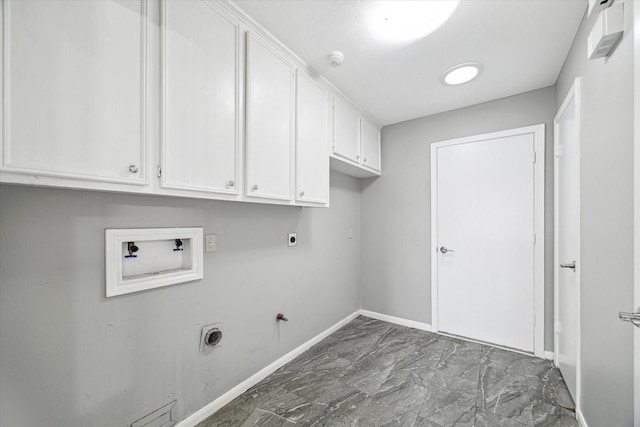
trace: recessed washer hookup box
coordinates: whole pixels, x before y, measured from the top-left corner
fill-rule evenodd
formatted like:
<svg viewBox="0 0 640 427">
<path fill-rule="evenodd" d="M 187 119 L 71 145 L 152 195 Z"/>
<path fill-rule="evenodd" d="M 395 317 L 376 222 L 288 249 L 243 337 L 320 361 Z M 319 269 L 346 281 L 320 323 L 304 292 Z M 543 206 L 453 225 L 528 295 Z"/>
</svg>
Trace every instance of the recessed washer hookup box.
<svg viewBox="0 0 640 427">
<path fill-rule="evenodd" d="M 183 228 L 105 229 L 106 278 L 106 296 L 110 297 L 191 281 L 203 279 L 203 227 L 186 227 Z"/>
</svg>

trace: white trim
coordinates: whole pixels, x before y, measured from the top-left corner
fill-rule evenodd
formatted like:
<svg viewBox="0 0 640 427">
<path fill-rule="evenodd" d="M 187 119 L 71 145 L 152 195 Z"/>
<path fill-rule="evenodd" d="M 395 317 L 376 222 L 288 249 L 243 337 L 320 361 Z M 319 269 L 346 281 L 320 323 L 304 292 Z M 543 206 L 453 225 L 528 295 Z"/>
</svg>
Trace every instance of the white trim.
<svg viewBox="0 0 640 427">
<path fill-rule="evenodd" d="M 432 326 L 426 323 L 406 319 L 375 312 L 361 309 L 359 312 L 360 315 L 375 319 L 384 321 L 392 323 L 399 325 L 417 329 L 432 332 Z"/>
<path fill-rule="evenodd" d="M 250 388 L 284 365 L 292 360 L 334 332 L 354 319 L 360 314 L 360 310 L 358 310 L 348 316 L 278 359 L 270 364 L 205 406 L 178 423 L 176 427 L 194 427 Z"/>
<path fill-rule="evenodd" d="M 588 427 L 588 425 L 581 410 L 577 408 L 576 409 L 576 420 L 577 420 L 580 427 Z"/>
<path fill-rule="evenodd" d="M 634 307 L 636 310 L 640 309 L 640 1 L 632 2 L 634 11 L 634 49 L 635 53 L 634 64 L 634 74 L 635 78 L 634 85 L 635 89 L 634 114 L 635 141 L 634 146 L 634 208 L 634 281 Z M 640 330 L 634 327 L 634 333 L 634 408 L 635 418 L 634 425 L 640 427 Z"/>
<path fill-rule="evenodd" d="M 577 226 L 580 231 L 580 151 L 580 137 L 581 104 L 580 95 L 581 79 L 577 77 L 554 118 L 554 352 L 558 347 L 557 337 L 558 299 L 559 265 L 560 263 L 558 246 L 559 236 L 558 224 L 559 213 L 558 209 L 559 205 L 558 196 L 559 191 L 558 168 L 558 161 L 555 152 L 559 147 L 558 123 L 561 117 L 573 101 L 575 107 L 577 172 L 578 222 Z M 576 393 L 575 400 L 577 414 L 581 407 L 581 324 L 580 320 L 581 314 L 581 284 L 581 272 L 580 235 L 578 232 L 578 251 L 575 255 L 576 269 L 577 312 L 576 329 Z M 557 352 L 553 362 L 558 367 Z"/>
<path fill-rule="evenodd" d="M 438 276 L 437 266 L 438 262 L 437 248 L 438 244 L 437 225 L 437 214 L 438 210 L 437 197 L 437 150 L 442 147 L 525 134 L 533 134 L 535 151 L 537 155 L 534 165 L 534 231 L 537 240 L 534 251 L 534 354 L 538 357 L 543 357 L 544 353 L 544 259 L 545 235 L 544 230 L 544 210 L 545 124 L 529 126 L 450 140 L 438 142 L 431 144 L 431 243 L 430 248 L 431 258 L 432 328 L 433 332 L 438 332 L 438 294 L 437 290 Z"/>
<path fill-rule="evenodd" d="M 543 359 L 555 361 L 555 353 L 552 351 L 544 351 Z"/>
</svg>

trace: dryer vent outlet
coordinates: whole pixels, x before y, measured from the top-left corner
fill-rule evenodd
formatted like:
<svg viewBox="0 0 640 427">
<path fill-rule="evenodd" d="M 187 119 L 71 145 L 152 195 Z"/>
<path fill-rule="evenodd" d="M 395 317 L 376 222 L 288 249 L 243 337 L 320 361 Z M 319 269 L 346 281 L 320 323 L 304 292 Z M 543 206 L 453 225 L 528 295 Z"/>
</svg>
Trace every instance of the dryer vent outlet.
<svg viewBox="0 0 640 427">
<path fill-rule="evenodd" d="M 200 346 L 200 352 L 220 347 L 223 334 L 222 327 L 223 323 L 216 323 L 212 324 L 203 326 L 201 333 Z"/>
</svg>

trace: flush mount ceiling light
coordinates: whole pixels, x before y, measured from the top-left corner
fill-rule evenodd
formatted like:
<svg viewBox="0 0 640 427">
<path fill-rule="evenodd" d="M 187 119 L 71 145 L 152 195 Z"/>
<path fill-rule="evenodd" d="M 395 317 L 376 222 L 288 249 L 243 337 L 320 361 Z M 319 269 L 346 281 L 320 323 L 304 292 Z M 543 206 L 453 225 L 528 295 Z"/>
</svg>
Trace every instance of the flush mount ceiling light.
<svg viewBox="0 0 640 427">
<path fill-rule="evenodd" d="M 413 41 L 424 37 L 438 28 L 451 16 L 459 4 L 459 0 L 399 1 L 379 1 L 368 3 L 371 7 L 368 22 L 372 34 L 379 40 L 390 43 L 400 43 Z"/>
<path fill-rule="evenodd" d="M 482 72 L 482 65 L 477 62 L 467 62 L 458 64 L 450 68 L 441 75 L 440 81 L 447 85 L 458 85 L 466 83 L 477 77 Z"/>
</svg>

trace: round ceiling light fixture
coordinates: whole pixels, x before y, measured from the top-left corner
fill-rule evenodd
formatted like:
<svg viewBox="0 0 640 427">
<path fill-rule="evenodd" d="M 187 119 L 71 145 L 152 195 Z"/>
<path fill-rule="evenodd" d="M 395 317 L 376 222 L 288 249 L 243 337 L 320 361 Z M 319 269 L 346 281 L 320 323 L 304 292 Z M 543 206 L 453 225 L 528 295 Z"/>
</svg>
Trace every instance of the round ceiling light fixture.
<svg viewBox="0 0 640 427">
<path fill-rule="evenodd" d="M 393 1 L 380 1 L 365 3 L 370 8 L 367 22 L 370 30 L 374 37 L 381 41 L 388 43 L 405 43 L 414 41 L 424 37 L 437 29 L 449 19 L 458 6 L 460 0 L 444 0 L 414 1 L 397 0 Z"/>
<path fill-rule="evenodd" d="M 461 63 L 454 66 L 445 71 L 441 76 L 441 82 L 447 85 L 458 85 L 466 83 L 478 77 L 482 71 L 483 67 L 479 62 L 464 62 L 466 63 Z"/>
</svg>

